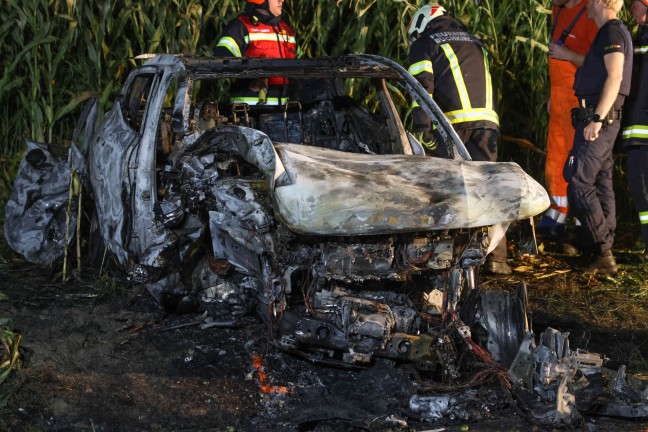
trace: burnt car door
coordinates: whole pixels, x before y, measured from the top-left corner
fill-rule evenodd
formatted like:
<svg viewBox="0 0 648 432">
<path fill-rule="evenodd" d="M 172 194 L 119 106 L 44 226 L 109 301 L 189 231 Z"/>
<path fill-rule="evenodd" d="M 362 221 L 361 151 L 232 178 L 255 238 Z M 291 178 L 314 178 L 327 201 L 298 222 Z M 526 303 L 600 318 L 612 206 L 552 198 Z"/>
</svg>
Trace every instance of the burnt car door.
<svg viewBox="0 0 648 432">
<path fill-rule="evenodd" d="M 177 60 L 167 56 L 168 62 L 161 62 L 160 72 L 154 82 L 145 112 L 141 138 L 136 153 L 137 163 L 131 181 L 133 197 L 132 208 L 133 217 L 130 249 L 142 266 L 140 270 L 169 268 L 169 264 L 179 264 L 191 243 L 200 237 L 203 226 L 200 222 L 191 218 L 184 210 L 184 201 L 180 195 L 165 189 L 159 181 L 169 163 L 169 158 L 180 153 L 184 145 L 181 139 L 188 133 L 188 112 L 191 103 L 190 92 L 192 83 Z M 183 226 L 177 231 L 177 226 L 181 221 Z M 142 278 L 148 278 L 148 274 L 142 274 Z"/>
<path fill-rule="evenodd" d="M 134 233 L 129 229 L 134 217 L 134 203 L 145 196 L 137 197 L 132 187 L 138 164 L 138 149 L 151 133 L 147 118 L 153 116 L 151 106 L 156 98 L 151 98 L 159 81 L 159 73 L 156 67 L 144 67 L 138 69 L 128 77 L 121 94 L 96 130 L 88 149 L 88 169 L 94 195 L 100 232 L 109 249 L 115 254 L 122 265 L 126 265 L 128 258 L 137 248 L 137 242 L 132 242 Z M 159 118 L 159 109 L 155 115 Z"/>
</svg>

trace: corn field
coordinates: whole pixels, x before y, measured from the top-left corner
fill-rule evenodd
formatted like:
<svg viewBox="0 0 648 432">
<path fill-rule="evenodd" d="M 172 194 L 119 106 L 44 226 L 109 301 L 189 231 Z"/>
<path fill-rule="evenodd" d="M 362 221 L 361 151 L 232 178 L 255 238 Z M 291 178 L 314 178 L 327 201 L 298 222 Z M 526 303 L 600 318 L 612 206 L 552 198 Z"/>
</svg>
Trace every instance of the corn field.
<svg viewBox="0 0 648 432">
<path fill-rule="evenodd" d="M 210 53 L 223 26 L 240 11 L 245 3 L 241 0 L 175 0 L 142 2 L 129 0 L 14 0 L 0 9 L 0 45 L 2 51 L 0 79 L 0 198 L 5 198 L 24 148 L 25 138 L 46 142 L 63 141 L 69 137 L 83 102 L 94 94 L 99 94 L 102 109 L 107 109 L 130 70 L 137 65 L 134 57 L 143 53 L 180 53 L 206 55 Z M 548 86 L 546 70 L 546 56 L 551 0 L 439 0 L 449 13 L 464 22 L 484 43 L 492 55 L 492 73 L 498 93 L 502 134 L 514 140 L 504 140 L 500 150 L 500 160 L 513 160 L 542 181 L 544 156 L 520 144 L 525 142 L 543 150 L 546 135 Z M 427 1 L 395 0 L 288 0 L 284 5 L 284 17 L 294 28 L 299 40 L 299 54 L 305 57 L 354 53 L 378 53 L 407 66 L 408 47 L 406 30 L 411 14 Z"/>
</svg>

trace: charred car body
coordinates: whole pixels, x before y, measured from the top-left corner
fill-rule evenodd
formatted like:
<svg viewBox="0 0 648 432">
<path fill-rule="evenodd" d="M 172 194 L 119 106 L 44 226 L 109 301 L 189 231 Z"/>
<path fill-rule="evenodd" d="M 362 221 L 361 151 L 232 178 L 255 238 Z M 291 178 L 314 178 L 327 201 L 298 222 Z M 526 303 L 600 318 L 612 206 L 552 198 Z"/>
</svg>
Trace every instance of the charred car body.
<svg viewBox="0 0 648 432">
<path fill-rule="evenodd" d="M 492 242 L 485 227 L 531 217 L 548 207 L 545 189 L 513 163 L 474 162 L 424 89 L 398 65 L 378 56 L 348 56 L 328 59 L 274 60 L 187 58 L 167 55 L 151 59 L 127 78 L 122 95 L 96 130 L 88 146 L 86 161 L 102 238 L 120 262 L 164 304 L 172 308 L 199 300 L 216 323 L 230 321 L 254 307 L 264 320 L 276 323 L 278 344 L 287 349 L 307 350 L 320 360 L 369 364 L 375 356 L 429 363 L 440 363 L 428 350 L 409 349 L 435 340 L 435 335 L 420 332 L 430 326 L 419 314 L 435 307 L 430 293 L 445 293 L 452 309 L 463 287 L 474 285 L 474 269 L 481 264 Z M 434 119 L 442 144 L 453 148 L 458 159 L 426 158 L 419 143 L 404 128 L 394 102 L 416 98 Z M 282 106 L 230 104 L 220 91 L 224 80 L 256 80 L 283 76 L 288 102 Z M 350 92 L 363 92 L 359 101 Z"/>
<path fill-rule="evenodd" d="M 526 292 L 481 292 L 475 288 L 475 271 L 512 221 L 529 218 L 544 211 L 550 203 L 546 191 L 515 163 L 474 162 L 442 113 L 416 80 L 397 64 L 379 56 L 357 55 L 318 59 L 220 59 L 162 55 L 153 57 L 130 74 L 111 110 L 95 125 L 96 105 L 89 105 L 72 141 L 82 132 L 83 145 L 71 147 L 67 162 L 53 157 L 48 146 L 30 142 L 6 208 L 5 235 L 10 245 L 32 262 L 51 264 L 62 257 L 80 212 L 70 201 L 77 177 L 93 203 L 91 233 L 95 231 L 133 281 L 144 284 L 159 302 L 171 310 L 198 306 L 207 313 L 202 327 L 231 326 L 254 310 L 268 324 L 273 342 L 279 347 L 320 362 L 352 367 L 372 364 L 379 358 L 412 364 L 434 379 L 456 384 L 465 368 L 460 351 L 469 352 L 480 370 L 490 369 L 549 407 L 535 417 L 550 423 L 575 423 L 581 410 L 626 417 L 648 416 L 646 385 L 626 378 L 623 368 L 601 381 L 603 357 L 569 348 L 567 335 L 548 328 L 536 345 L 526 311 Z M 283 76 L 287 104 L 229 104 L 227 91 L 234 80 L 262 80 Z M 433 120 L 440 145 L 448 147 L 452 160 L 425 156 L 422 145 L 407 131 L 400 117 L 413 98 Z M 466 416 L 460 397 L 414 395 L 408 408 L 417 416 L 431 419 Z"/>
<path fill-rule="evenodd" d="M 72 148 L 71 164 L 84 180 L 95 204 L 95 225 L 108 249 L 135 281 L 143 283 L 164 306 L 173 309 L 200 304 L 209 314 L 211 325 L 225 325 L 254 310 L 274 328 L 277 344 L 288 350 L 305 351 L 318 360 L 352 364 L 368 364 L 376 357 L 414 361 L 425 368 L 449 363 L 424 347 L 436 343 L 438 334 L 430 331 L 431 317 L 455 311 L 462 289 L 474 289 L 475 271 L 511 221 L 526 219 L 543 211 L 549 204 L 547 192 L 515 163 L 474 162 L 442 113 L 415 79 L 396 63 L 378 56 L 354 55 L 322 59 L 219 59 L 162 55 L 153 57 L 130 74 L 111 110 L 95 125 L 91 106 L 81 153 Z M 41 254 L 24 254 L 35 261 L 52 261 L 60 257 L 62 224 L 46 236 L 25 238 L 25 207 L 33 200 L 33 192 L 17 186 L 7 208 L 6 236 L 15 249 L 24 253 L 26 243 Z M 433 120 L 442 146 L 447 146 L 453 159 L 426 157 L 420 143 L 404 128 L 397 106 L 404 112 L 414 98 Z M 288 102 L 281 106 L 228 103 L 228 89 L 235 80 L 263 80 L 269 77 L 284 77 L 284 92 Z M 27 161 L 39 159 L 31 151 L 22 168 L 38 169 Z"/>
</svg>

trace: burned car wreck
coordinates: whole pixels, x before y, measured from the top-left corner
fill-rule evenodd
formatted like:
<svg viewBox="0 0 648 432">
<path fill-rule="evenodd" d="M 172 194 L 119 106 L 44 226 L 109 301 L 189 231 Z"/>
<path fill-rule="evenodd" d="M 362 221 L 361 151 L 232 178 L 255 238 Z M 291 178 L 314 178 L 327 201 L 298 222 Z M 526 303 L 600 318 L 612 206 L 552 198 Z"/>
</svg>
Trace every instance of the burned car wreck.
<svg viewBox="0 0 648 432">
<path fill-rule="evenodd" d="M 132 281 L 143 284 L 168 311 L 204 310 L 203 328 L 232 326 L 254 311 L 268 326 L 272 342 L 278 347 L 314 361 L 346 367 L 364 367 L 382 361 L 411 364 L 431 378 L 450 384 L 461 380 L 466 351 L 505 380 L 559 401 L 549 421 L 575 422 L 577 409 L 563 398 L 582 353 L 571 353 L 562 340 L 561 351 L 546 337 L 536 345 L 526 312 L 525 292 L 511 293 L 481 292 L 476 285 L 476 272 L 511 222 L 530 218 L 548 208 L 549 198 L 543 187 L 514 163 L 473 162 L 452 127 L 422 86 L 398 64 L 376 55 L 354 55 L 317 59 L 227 59 L 162 55 L 152 57 L 130 74 L 111 110 L 95 124 L 96 106 L 87 108 L 81 148 L 71 147 L 66 168 L 56 172 L 67 183 L 74 172 L 94 205 L 92 227 Z M 74 234 L 63 237 L 62 208 L 67 200 L 35 208 L 34 191 L 25 185 L 55 165 L 45 147 L 34 145 L 23 163 L 6 211 L 5 235 L 10 245 L 32 262 L 51 264 L 60 258 Z M 282 76 L 287 103 L 280 105 L 228 103 L 231 83 Z M 448 148 L 451 159 L 428 157 L 401 117 L 414 99 L 433 120 L 440 145 Z M 439 418 L 451 411 L 451 402 L 414 397 L 409 408 L 426 418 Z M 34 213 L 45 207 L 52 216 L 50 225 L 34 224 Z M 82 209 L 71 208 L 73 222 Z M 550 372 L 538 376 L 540 365 Z M 639 391 L 638 405 L 647 398 Z M 592 369 L 603 365 L 595 360 Z"/>
</svg>

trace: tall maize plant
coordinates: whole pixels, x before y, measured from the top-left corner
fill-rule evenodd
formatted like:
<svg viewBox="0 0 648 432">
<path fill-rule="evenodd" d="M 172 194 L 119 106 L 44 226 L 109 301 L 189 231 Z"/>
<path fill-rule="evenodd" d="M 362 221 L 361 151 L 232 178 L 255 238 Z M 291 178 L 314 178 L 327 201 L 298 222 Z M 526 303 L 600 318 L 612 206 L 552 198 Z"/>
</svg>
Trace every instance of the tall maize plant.
<svg viewBox="0 0 648 432">
<path fill-rule="evenodd" d="M 181 0 L 140 2 L 131 0 L 99 0 L 80 2 L 73 0 L 17 0 L 1 10 L 0 40 L 5 53 L 0 84 L 0 135 L 5 156 L 20 153 L 25 138 L 48 141 L 66 138 L 75 120 L 70 114 L 89 96 L 89 91 L 100 93 L 102 105 L 107 108 L 128 71 L 137 65 L 133 57 L 143 53 L 175 52 L 193 54 L 209 54 L 223 25 L 237 14 L 245 3 L 240 0 Z M 493 56 L 493 74 L 500 91 L 500 107 L 503 132 L 514 136 L 524 132 L 531 141 L 541 143 L 546 122 L 543 106 L 546 93 L 544 44 L 547 37 L 547 11 L 538 0 L 447 0 L 439 2 L 482 39 Z M 300 55 L 307 57 L 348 53 L 377 53 L 393 59 L 407 67 L 408 47 L 406 29 L 410 16 L 425 1 L 390 0 L 290 0 L 285 3 L 285 18 L 295 29 L 300 45 Z"/>
<path fill-rule="evenodd" d="M 0 9 L 0 46 L 4 55 L 0 58 L 0 199 L 9 187 L 27 138 L 43 141 L 63 140 L 69 137 L 80 105 L 93 93 L 100 94 L 101 107 L 107 109 L 130 70 L 138 65 L 135 56 L 145 53 L 179 53 L 203 55 L 210 53 L 223 26 L 243 8 L 244 0 L 152 0 L 145 2 L 126 0 L 13 0 Z M 551 0 L 437 0 L 452 15 L 460 20 L 482 40 L 491 54 L 491 68 L 499 99 L 499 110 L 502 133 L 517 139 L 517 143 L 504 141 L 500 154 L 502 160 L 515 160 L 536 177 L 542 179 L 544 159 L 518 144 L 523 141 L 544 149 L 547 124 L 546 102 L 548 95 L 546 52 L 550 21 Z M 411 16 L 427 0 L 287 0 L 284 4 L 284 17 L 294 28 L 298 38 L 300 55 L 308 57 L 349 53 L 378 53 L 407 66 L 408 44 L 405 30 Z M 406 101 L 396 101 L 403 107 Z"/>
</svg>

